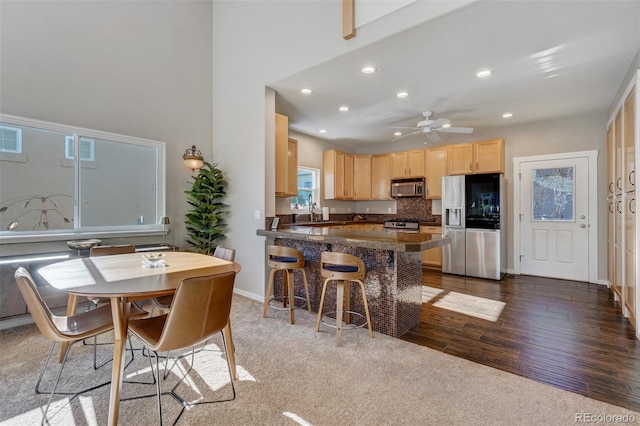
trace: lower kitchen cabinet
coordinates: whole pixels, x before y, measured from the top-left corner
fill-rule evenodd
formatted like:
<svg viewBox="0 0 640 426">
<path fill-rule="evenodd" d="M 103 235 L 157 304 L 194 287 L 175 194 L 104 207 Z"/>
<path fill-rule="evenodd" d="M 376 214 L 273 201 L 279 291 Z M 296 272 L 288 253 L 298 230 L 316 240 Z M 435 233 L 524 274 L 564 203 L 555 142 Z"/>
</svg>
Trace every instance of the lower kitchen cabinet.
<svg viewBox="0 0 640 426">
<path fill-rule="evenodd" d="M 422 251 L 422 264 L 423 268 L 437 269 L 441 271 L 442 265 L 442 247 L 439 247 L 428 250 Z M 422 233 L 435 234 L 440 235 L 442 232 L 441 227 L 433 226 L 420 226 L 420 232 Z"/>
</svg>

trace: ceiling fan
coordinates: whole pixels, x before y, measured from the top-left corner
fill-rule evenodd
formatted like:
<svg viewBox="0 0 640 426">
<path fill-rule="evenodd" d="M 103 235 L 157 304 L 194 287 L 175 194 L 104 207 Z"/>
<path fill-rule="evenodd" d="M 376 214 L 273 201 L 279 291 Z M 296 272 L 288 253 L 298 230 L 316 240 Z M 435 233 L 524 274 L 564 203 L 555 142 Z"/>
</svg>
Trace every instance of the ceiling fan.
<svg viewBox="0 0 640 426">
<path fill-rule="evenodd" d="M 432 112 L 430 111 L 426 111 L 421 114 L 425 117 L 425 119 L 417 123 L 416 127 L 395 127 L 399 129 L 411 129 L 415 131 L 398 137 L 392 140 L 395 141 L 405 137 L 420 133 L 424 133 L 429 140 L 436 142 L 440 140 L 439 136 L 433 132 L 454 133 L 464 133 L 468 134 L 473 132 L 473 128 L 463 127 L 452 127 L 449 120 L 444 118 L 440 118 L 433 120 L 430 119 Z"/>
</svg>

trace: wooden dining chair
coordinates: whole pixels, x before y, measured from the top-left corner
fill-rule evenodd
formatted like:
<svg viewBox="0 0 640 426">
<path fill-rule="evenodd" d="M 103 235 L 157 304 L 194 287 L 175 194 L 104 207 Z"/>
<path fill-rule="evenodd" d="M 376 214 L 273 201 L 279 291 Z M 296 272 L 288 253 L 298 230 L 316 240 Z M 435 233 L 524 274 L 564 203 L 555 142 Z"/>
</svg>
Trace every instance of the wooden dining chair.
<svg viewBox="0 0 640 426">
<path fill-rule="evenodd" d="M 190 366 L 181 379 L 170 391 L 162 394 L 158 352 L 168 352 L 192 347 L 207 340 L 216 334 L 229 327 L 229 321 L 235 276 L 235 271 L 221 274 L 183 279 L 178 285 L 168 313 L 160 316 L 138 319 L 129 322 L 129 330 L 140 339 L 151 352 L 155 362 L 155 371 L 152 369 L 157 386 L 156 391 L 159 421 L 162 425 L 162 414 L 161 395 L 171 395 L 181 403 L 182 409 L 173 424 L 180 418 L 186 408 L 199 404 L 229 401 L 235 399 L 235 390 L 232 366 L 235 362 L 230 347 L 229 335 L 223 333 L 223 342 L 232 390 L 232 397 L 223 400 L 189 402 L 180 397 L 175 390 L 193 368 L 193 351 Z"/>
<path fill-rule="evenodd" d="M 18 288 L 21 293 L 37 327 L 44 336 L 52 340 L 51 346 L 36 383 L 35 390 L 37 394 L 48 393 L 39 389 L 41 381 L 52 354 L 56 342 L 68 343 L 53 388 L 49 394 L 48 401 L 43 413 L 42 424 L 47 421 L 47 413 L 54 394 L 73 395 L 71 399 L 81 394 L 109 384 L 111 382 L 105 382 L 77 392 L 56 392 L 71 346 L 77 342 L 103 333 L 113 329 L 112 315 L 110 305 L 103 305 L 89 311 L 70 316 L 58 316 L 53 314 L 42 298 L 32 277 L 25 268 L 19 266 L 14 275 Z M 147 313 L 132 306 L 131 311 L 131 318 L 137 318 Z"/>
</svg>

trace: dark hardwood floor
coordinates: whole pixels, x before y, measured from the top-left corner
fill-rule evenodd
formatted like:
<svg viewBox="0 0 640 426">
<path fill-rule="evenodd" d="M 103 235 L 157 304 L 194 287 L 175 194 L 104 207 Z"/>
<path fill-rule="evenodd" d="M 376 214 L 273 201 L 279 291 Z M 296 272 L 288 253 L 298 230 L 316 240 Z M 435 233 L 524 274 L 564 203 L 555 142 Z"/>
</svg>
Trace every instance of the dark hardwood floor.
<svg viewBox="0 0 640 426">
<path fill-rule="evenodd" d="M 438 295 L 423 305 L 419 324 L 400 338 L 411 342 L 589 397 L 640 412 L 640 342 L 635 339 L 633 326 L 621 315 L 619 306 L 608 289 L 600 285 L 528 276 L 509 277 L 499 282 L 495 281 L 455 276 L 424 269 L 423 274 L 423 285 L 442 290 Z M 434 306 L 448 294 L 454 297 L 456 293 L 505 302 L 503 309 L 496 322 Z"/>
</svg>

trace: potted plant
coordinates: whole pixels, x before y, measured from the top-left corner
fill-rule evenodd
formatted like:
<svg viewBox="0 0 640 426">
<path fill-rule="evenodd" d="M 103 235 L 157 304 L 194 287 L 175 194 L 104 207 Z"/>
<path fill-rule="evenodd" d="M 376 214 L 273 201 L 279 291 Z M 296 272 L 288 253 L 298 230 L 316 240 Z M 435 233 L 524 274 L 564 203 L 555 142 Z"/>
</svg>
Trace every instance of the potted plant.
<svg viewBox="0 0 640 426">
<path fill-rule="evenodd" d="M 192 176 L 193 182 L 192 187 L 189 191 L 184 191 L 187 196 L 187 201 L 193 208 L 187 212 L 185 223 L 188 236 L 187 243 L 193 247 L 191 251 L 212 255 L 219 241 L 225 237 L 224 230 L 225 226 L 224 219 L 227 205 L 221 201 L 226 194 L 225 189 L 227 184 L 220 169 L 214 164 L 204 162 L 203 166 L 199 171 L 198 175 Z"/>
</svg>

